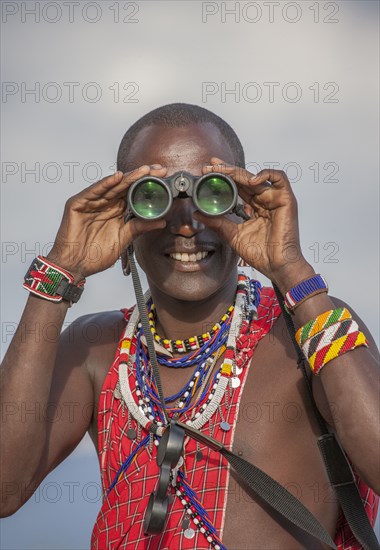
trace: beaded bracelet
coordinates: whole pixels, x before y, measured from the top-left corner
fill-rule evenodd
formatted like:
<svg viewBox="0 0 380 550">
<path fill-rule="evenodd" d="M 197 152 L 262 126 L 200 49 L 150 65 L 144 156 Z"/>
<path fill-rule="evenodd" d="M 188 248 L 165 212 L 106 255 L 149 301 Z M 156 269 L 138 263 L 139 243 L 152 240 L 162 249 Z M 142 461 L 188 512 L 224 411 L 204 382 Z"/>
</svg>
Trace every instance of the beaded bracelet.
<svg viewBox="0 0 380 550">
<path fill-rule="evenodd" d="M 73 275 L 64 269 L 54 264 L 42 256 L 37 256 L 32 263 L 24 278 L 23 287 L 33 294 L 52 302 L 58 303 L 64 300 L 69 302 L 70 306 L 78 301 L 83 291 L 85 280 L 84 278 L 75 285 Z"/>
<path fill-rule="evenodd" d="M 338 322 L 348 319 L 353 319 L 350 313 L 347 308 L 342 307 L 327 311 L 317 316 L 317 318 L 310 321 L 303 326 L 298 329 L 296 333 L 296 340 L 300 347 L 302 347 L 306 340 L 321 332 L 321 331 Z"/>
<path fill-rule="evenodd" d="M 360 346 L 369 347 L 365 336 L 360 330 L 357 323 L 353 320 L 349 311 L 345 308 L 338 308 L 326 312 L 320 315 L 315 319 L 310 321 L 300 328 L 296 333 L 296 339 L 309 363 L 312 372 L 317 375 L 320 371 L 328 362 L 337 357 Z"/>
<path fill-rule="evenodd" d="M 293 314 L 295 309 L 305 301 L 308 299 L 321 293 L 328 292 L 328 286 L 326 280 L 320 275 L 318 274 L 310 278 L 303 280 L 285 294 L 284 299 L 285 308 L 288 312 Z"/>
</svg>

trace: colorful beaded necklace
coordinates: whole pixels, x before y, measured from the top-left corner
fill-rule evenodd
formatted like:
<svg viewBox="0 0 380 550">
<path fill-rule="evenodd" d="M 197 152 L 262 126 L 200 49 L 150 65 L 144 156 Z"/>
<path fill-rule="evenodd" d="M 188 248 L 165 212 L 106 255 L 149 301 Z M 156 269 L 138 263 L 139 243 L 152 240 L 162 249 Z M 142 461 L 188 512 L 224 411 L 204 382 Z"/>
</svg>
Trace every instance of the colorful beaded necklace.
<svg viewBox="0 0 380 550">
<path fill-rule="evenodd" d="M 231 313 L 214 333 L 211 338 L 214 342 L 206 343 L 197 352 L 180 359 L 174 359 L 169 363 L 180 362 L 182 367 L 194 364 L 193 355 L 200 356 L 203 362 L 199 365 L 199 359 L 189 383 L 176 394 L 165 399 L 169 403 L 179 398 L 177 405 L 167 409 L 170 419 L 174 416 L 180 417 L 186 412 L 191 411 L 191 416 L 186 423 L 199 430 L 211 419 L 217 409 L 222 412 L 221 401 L 228 388 L 236 388 L 240 385 L 239 370 L 235 361 L 236 342 L 244 319 L 252 320 L 255 315 L 260 298 L 261 286 L 257 281 L 250 281 L 244 274 L 239 274 L 235 305 Z M 138 319 L 139 315 L 136 307 L 125 331 L 125 336 L 121 345 L 119 371 L 119 391 L 129 411 L 142 429 L 148 430 L 148 434 L 137 446 L 121 466 L 110 487 L 110 492 L 141 450 L 152 441 L 157 445 L 165 427 L 154 378 L 145 347 L 141 341 L 142 329 Z M 178 497 L 185 508 L 188 517 L 216 550 L 225 550 L 207 513 L 190 485 L 182 468 L 183 457 L 181 461 L 172 471 L 172 484 Z M 223 363 L 216 373 L 210 377 L 214 363 L 225 348 Z M 136 375 L 135 388 L 131 388 L 129 379 L 132 372 Z M 194 537 L 194 530 L 187 528 L 184 535 L 188 538 Z M 227 431 L 231 428 L 228 423 L 223 421 L 220 425 L 221 429 Z M 197 389 L 199 394 L 194 403 L 191 403 Z M 168 360 L 158 354 L 159 362 Z M 130 355 L 131 347 L 136 350 L 136 354 Z"/>
<path fill-rule="evenodd" d="M 151 303 L 148 315 L 150 325 L 153 336 L 156 342 L 172 353 L 184 353 L 193 351 L 202 347 L 209 342 L 212 338 L 230 318 L 234 310 L 234 306 L 230 306 L 227 311 L 222 317 L 219 322 L 214 325 L 211 330 L 200 335 L 187 338 L 183 340 L 172 340 L 160 337 L 157 333 L 155 328 L 156 318 L 155 304 Z"/>
</svg>

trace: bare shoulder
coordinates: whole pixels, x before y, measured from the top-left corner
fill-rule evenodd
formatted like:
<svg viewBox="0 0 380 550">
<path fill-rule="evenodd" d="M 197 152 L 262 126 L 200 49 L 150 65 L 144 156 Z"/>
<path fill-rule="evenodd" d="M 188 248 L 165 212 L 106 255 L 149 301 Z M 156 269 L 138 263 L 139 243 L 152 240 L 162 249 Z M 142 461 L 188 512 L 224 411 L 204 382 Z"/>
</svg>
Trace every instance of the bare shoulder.
<svg viewBox="0 0 380 550">
<path fill-rule="evenodd" d="M 101 387 L 117 347 L 118 335 L 123 325 L 123 314 L 118 311 L 106 312 L 86 315 L 77 319 L 62 333 L 59 344 L 49 399 L 50 403 L 54 404 L 54 409 L 60 412 L 58 421 L 52 423 L 49 435 L 49 455 L 45 474 L 52 469 L 75 448 L 87 430 L 92 434 L 94 423 L 93 418 Z"/>
<path fill-rule="evenodd" d="M 102 344 L 110 339 L 114 340 L 118 335 L 118 331 L 123 324 L 123 313 L 118 310 L 110 311 L 87 314 L 80 317 L 73 321 L 63 333 L 70 344 L 81 346 L 88 348 Z"/>
<path fill-rule="evenodd" d="M 86 379 L 86 383 L 89 384 L 93 402 L 97 404 L 105 377 L 113 361 L 119 340 L 125 323 L 123 313 L 119 311 L 109 311 L 91 314 L 77 318 L 63 333 L 59 349 L 58 361 L 70 362 L 70 368 L 78 367 L 82 372 L 81 380 Z"/>
<path fill-rule="evenodd" d="M 68 352 L 76 358 L 77 362 L 86 367 L 90 374 L 94 374 L 94 370 L 104 354 L 109 347 L 114 348 L 118 341 L 124 324 L 124 317 L 122 311 L 112 311 L 89 314 L 80 317 L 71 323 L 62 335 L 60 349 L 67 355 Z"/>
</svg>

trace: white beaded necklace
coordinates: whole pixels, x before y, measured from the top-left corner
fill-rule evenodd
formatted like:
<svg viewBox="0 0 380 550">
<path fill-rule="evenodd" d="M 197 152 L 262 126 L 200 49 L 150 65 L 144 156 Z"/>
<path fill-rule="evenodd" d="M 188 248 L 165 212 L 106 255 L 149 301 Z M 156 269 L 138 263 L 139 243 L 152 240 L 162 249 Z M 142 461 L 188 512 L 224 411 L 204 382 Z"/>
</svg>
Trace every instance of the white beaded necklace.
<svg viewBox="0 0 380 550">
<path fill-rule="evenodd" d="M 208 405 L 202 405 L 199 412 L 190 420 L 185 421 L 190 426 L 199 430 L 208 422 L 220 405 L 223 397 L 230 381 L 232 387 L 236 388 L 240 385 L 240 381 L 234 360 L 236 343 L 236 340 L 240 332 L 245 313 L 246 303 L 246 293 L 238 290 L 236 296 L 235 305 L 227 341 L 227 348 L 230 352 L 224 361 L 217 376 L 217 381 L 213 388 L 214 393 L 210 393 L 207 400 Z M 128 365 L 133 363 L 133 358 L 130 354 L 130 349 L 132 340 L 139 322 L 139 314 L 138 309 L 136 306 L 125 329 L 121 344 L 119 370 L 119 384 L 122 397 L 129 411 L 136 421 L 141 427 L 151 431 L 149 428 L 153 425 L 153 414 L 147 417 L 141 405 L 137 404 L 133 396 L 128 371 Z M 161 437 L 165 428 L 159 421 L 154 431 L 156 435 Z M 149 289 L 144 296 L 145 303 L 151 298 Z"/>
</svg>

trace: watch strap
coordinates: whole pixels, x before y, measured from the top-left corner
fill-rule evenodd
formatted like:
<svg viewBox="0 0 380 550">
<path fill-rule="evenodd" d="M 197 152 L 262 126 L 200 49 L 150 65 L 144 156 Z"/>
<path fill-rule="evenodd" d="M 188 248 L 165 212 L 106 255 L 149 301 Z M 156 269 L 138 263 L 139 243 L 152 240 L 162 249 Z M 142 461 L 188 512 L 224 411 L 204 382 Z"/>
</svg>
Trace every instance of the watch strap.
<svg viewBox="0 0 380 550">
<path fill-rule="evenodd" d="M 30 292 L 47 300 L 58 303 L 64 300 L 75 304 L 80 298 L 84 288 L 85 278 L 74 284 L 74 278 L 72 274 L 64 269 L 54 264 L 42 256 L 38 256 L 33 261 L 24 278 L 23 287 Z"/>
</svg>

